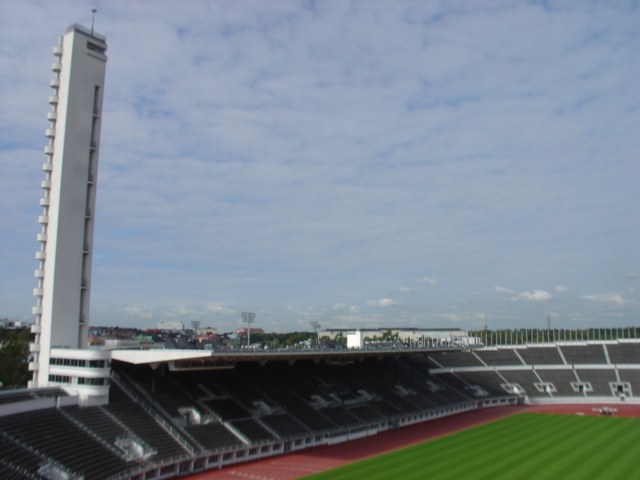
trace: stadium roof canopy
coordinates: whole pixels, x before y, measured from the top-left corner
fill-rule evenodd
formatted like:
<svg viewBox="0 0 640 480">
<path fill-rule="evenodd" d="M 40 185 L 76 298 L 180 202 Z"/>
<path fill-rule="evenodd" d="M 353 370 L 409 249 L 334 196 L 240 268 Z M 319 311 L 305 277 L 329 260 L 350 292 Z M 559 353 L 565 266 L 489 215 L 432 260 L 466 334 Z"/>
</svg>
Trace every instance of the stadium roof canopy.
<svg viewBox="0 0 640 480">
<path fill-rule="evenodd" d="M 257 362 L 264 364 L 270 361 L 286 361 L 290 363 L 294 363 L 299 360 L 312 360 L 317 363 L 321 361 L 331 364 L 345 364 L 370 358 L 398 357 L 409 355 L 427 355 L 436 353 L 462 351 L 461 346 L 447 347 L 377 347 L 358 349 L 341 348 L 337 349 L 272 349 L 268 350 L 256 349 L 219 350 L 153 349 L 132 349 L 112 350 L 111 359 L 132 364 L 147 364 L 154 369 L 166 362 L 171 370 L 208 370 L 233 368 L 239 362 Z"/>
</svg>

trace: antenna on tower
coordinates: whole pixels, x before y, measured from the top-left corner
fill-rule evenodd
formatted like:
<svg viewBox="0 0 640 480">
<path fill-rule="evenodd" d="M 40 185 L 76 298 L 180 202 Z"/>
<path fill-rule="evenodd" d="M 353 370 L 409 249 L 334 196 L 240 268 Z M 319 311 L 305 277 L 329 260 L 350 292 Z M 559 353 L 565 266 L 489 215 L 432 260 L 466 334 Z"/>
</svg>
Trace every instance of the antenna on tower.
<svg viewBox="0 0 640 480">
<path fill-rule="evenodd" d="M 94 29 L 95 15 L 97 13 L 97 9 L 96 8 L 92 8 L 91 10 L 92 14 L 92 20 L 91 35 L 95 34 L 94 33 Z"/>
</svg>

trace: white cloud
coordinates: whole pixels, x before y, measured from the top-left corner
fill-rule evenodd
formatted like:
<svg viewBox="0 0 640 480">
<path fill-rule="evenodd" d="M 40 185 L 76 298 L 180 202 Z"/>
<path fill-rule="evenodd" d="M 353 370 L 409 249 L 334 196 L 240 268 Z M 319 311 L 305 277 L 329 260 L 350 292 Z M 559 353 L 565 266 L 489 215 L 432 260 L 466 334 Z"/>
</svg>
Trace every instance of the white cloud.
<svg viewBox="0 0 640 480">
<path fill-rule="evenodd" d="M 348 311 L 351 313 L 357 313 L 361 311 L 360 307 L 351 305 L 350 307 L 349 305 L 342 303 L 337 303 L 332 306 L 333 310 L 344 311 Z"/>
<path fill-rule="evenodd" d="M 399 290 L 402 293 L 411 293 L 413 292 L 411 288 L 405 287 L 400 287 Z"/>
<path fill-rule="evenodd" d="M 292 305 L 288 305 L 284 308 L 287 310 L 294 313 L 299 316 L 308 317 L 312 314 L 308 311 L 301 310 L 297 308 Z"/>
<path fill-rule="evenodd" d="M 625 306 L 628 302 L 621 295 L 617 294 L 596 294 L 592 295 L 586 295 L 582 298 L 586 299 L 599 302 L 608 303 L 613 303 L 621 306 Z"/>
<path fill-rule="evenodd" d="M 552 285 L 560 279 L 577 292 L 606 292 L 624 264 L 631 279 L 637 278 L 637 231 L 640 215 L 636 176 L 640 112 L 629 108 L 637 100 L 640 57 L 639 11 L 606 2 L 545 10 L 539 2 L 506 3 L 499 8 L 480 2 L 362 2 L 354 9 L 344 2 L 315 2 L 313 13 L 305 2 L 182 2 L 179 9 L 164 1 L 148 9 L 135 2 L 110 2 L 108 15 L 97 17 L 96 30 L 109 34 L 92 283 L 92 324 L 118 322 L 126 305 L 145 305 L 136 318 L 154 315 L 214 316 L 221 329 L 237 320 L 240 309 L 265 310 L 264 323 L 277 320 L 284 331 L 295 327 L 294 319 L 356 313 L 355 299 L 398 296 L 404 309 L 421 321 L 466 297 L 474 309 L 510 315 L 525 326 L 535 315 L 535 303 L 503 301 L 518 294 L 507 288 L 495 295 L 469 296 L 493 284 Z M 0 78 L 3 106 L 0 110 L 0 217 L 7 226 L 0 234 L 0 290 L 3 294 L 1 317 L 22 318 L 31 314 L 38 208 L 46 117 L 52 46 L 71 19 L 83 22 L 75 1 L 0 2 Z M 556 290 L 558 311 L 589 310 L 589 303 Z M 427 299 L 397 288 L 408 279 L 440 293 Z M 345 302 L 345 310 L 285 307 L 302 304 L 331 306 L 336 298 Z M 397 309 L 387 308 L 374 321 L 390 324 L 398 319 Z M 220 309 L 207 310 L 208 301 L 219 302 Z M 617 251 L 615 261 L 600 252 Z M 184 310 L 172 310 L 165 305 L 185 305 Z"/>
<path fill-rule="evenodd" d="M 511 294 L 516 293 L 512 290 L 507 288 L 496 286 L 495 285 L 495 289 L 498 294 Z"/>
<path fill-rule="evenodd" d="M 512 300 L 517 300 L 532 301 L 536 302 L 541 301 L 548 301 L 553 299 L 553 295 L 546 291 L 542 290 L 535 290 L 532 292 L 525 292 L 521 293 L 516 296 L 512 297 Z"/>
<path fill-rule="evenodd" d="M 222 314 L 220 315 L 231 316 L 236 315 L 239 313 L 235 310 L 230 308 L 217 305 L 210 305 L 212 306 L 208 306 L 203 313 Z"/>
<path fill-rule="evenodd" d="M 638 273 L 632 272 L 630 272 L 625 275 L 629 278 L 638 278 L 640 275 Z"/>
<path fill-rule="evenodd" d="M 139 307 L 123 307 L 122 310 L 122 315 L 123 319 L 127 320 L 136 319 L 153 319 L 153 314 L 147 310 Z"/>
<path fill-rule="evenodd" d="M 556 292 L 561 293 L 566 293 L 570 291 L 570 290 L 567 286 L 561 285 L 557 285 L 554 287 Z"/>
<path fill-rule="evenodd" d="M 384 299 L 374 300 L 367 300 L 366 302 L 369 306 L 374 307 L 389 307 L 397 305 L 397 302 L 392 299 L 386 298 L 382 298 Z"/>
</svg>

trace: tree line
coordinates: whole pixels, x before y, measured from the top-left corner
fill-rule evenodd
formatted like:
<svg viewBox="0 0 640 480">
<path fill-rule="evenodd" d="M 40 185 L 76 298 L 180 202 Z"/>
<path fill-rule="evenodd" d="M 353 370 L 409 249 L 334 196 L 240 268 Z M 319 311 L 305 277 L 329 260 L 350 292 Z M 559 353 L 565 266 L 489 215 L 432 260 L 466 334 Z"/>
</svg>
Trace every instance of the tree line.
<svg viewBox="0 0 640 480">
<path fill-rule="evenodd" d="M 0 388 L 11 389 L 25 387 L 30 379 L 30 375 L 28 368 L 30 333 L 29 329 L 15 330 L 0 328 Z"/>
</svg>

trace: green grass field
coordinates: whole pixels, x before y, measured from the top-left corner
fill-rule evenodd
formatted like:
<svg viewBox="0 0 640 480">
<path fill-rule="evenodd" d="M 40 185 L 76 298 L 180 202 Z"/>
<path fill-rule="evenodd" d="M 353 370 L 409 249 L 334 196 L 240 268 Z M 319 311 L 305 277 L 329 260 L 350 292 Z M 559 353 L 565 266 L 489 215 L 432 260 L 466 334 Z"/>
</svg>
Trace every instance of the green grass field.
<svg viewBox="0 0 640 480">
<path fill-rule="evenodd" d="M 310 476 L 304 480 L 374 479 L 395 480 L 427 479 L 432 480 L 498 480 L 543 480 L 587 479 L 591 480 L 640 479 L 640 419 L 523 413 L 504 418 L 487 424 L 383 455 Z"/>
</svg>

